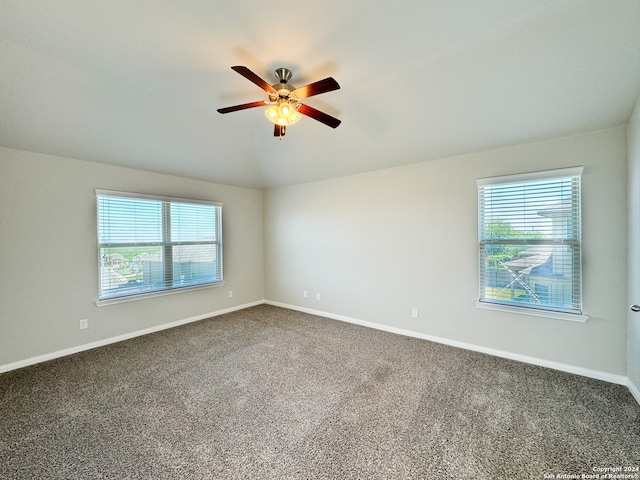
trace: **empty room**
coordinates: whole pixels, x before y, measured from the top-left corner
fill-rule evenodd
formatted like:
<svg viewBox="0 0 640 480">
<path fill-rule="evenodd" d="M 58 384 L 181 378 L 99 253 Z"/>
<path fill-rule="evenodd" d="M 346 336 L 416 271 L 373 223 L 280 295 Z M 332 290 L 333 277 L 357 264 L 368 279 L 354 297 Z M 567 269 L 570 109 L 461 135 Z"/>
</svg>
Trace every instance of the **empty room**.
<svg viewBox="0 0 640 480">
<path fill-rule="evenodd" d="M 171 0 L 4 0 L 0 2 L 0 479 L 640 479 L 640 0 L 445 0 L 289 2 Z"/>
</svg>

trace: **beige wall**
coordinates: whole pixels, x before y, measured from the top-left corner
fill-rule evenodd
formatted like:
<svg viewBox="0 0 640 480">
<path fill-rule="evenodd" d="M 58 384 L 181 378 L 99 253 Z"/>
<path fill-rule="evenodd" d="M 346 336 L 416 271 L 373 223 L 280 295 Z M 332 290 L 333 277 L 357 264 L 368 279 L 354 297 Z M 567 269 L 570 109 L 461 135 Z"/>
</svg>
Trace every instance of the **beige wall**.
<svg viewBox="0 0 640 480">
<path fill-rule="evenodd" d="M 268 299 L 272 301 L 495 350 L 613 375 L 629 375 L 639 385 L 638 348 L 640 333 L 629 316 L 629 358 L 627 362 L 627 294 L 627 263 L 626 130 L 622 126 L 589 134 L 446 159 L 263 192 L 75 160 L 0 148 L 0 366 L 218 311 Z M 477 178 L 583 164 L 584 307 L 591 320 L 580 323 L 477 309 L 474 303 L 477 298 Z M 97 287 L 95 188 L 224 201 L 225 286 L 96 308 Z M 632 180 L 638 179 L 638 107 L 629 137 Z M 78 330 L 80 318 L 89 318 L 89 330 Z M 410 318 L 412 307 L 420 310 L 419 319 Z"/>
<path fill-rule="evenodd" d="M 264 296 L 263 253 L 263 191 L 225 186 L 194 180 L 8 149 L 0 147 L 0 366 L 67 349 L 262 300 Z M 96 188 L 211 200 L 223 202 L 223 225 L 225 286 L 100 307 L 96 306 L 98 274 L 95 199 Z M 79 331 L 79 319 L 89 318 L 90 329 Z M 233 298 L 229 298 L 228 290 L 233 290 Z"/>
<path fill-rule="evenodd" d="M 607 374 L 626 376 L 626 242 L 626 134 L 624 126 L 588 134 L 434 161 L 308 184 L 265 191 L 265 258 L 266 298 L 272 301 L 477 346 Z M 477 178 L 572 166 L 583 165 L 584 312 L 591 317 L 587 323 L 581 323 L 478 309 L 475 305 L 477 298 Z M 411 308 L 419 308 L 420 318 L 411 318 Z"/>
<path fill-rule="evenodd" d="M 628 281 L 629 289 L 628 304 L 640 304 L 640 98 L 639 98 L 628 126 L 629 192 L 629 275 Z M 640 312 L 636 313 L 628 311 L 628 374 L 638 402 L 640 402 Z"/>
</svg>

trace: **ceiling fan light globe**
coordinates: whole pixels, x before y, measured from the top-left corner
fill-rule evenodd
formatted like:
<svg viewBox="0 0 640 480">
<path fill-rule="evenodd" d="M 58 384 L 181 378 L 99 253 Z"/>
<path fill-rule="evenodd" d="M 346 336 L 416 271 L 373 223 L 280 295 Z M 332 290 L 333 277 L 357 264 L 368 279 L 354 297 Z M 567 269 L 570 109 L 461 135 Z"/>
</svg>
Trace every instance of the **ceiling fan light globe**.
<svg viewBox="0 0 640 480">
<path fill-rule="evenodd" d="M 291 115 L 293 111 L 293 109 L 289 103 L 285 101 L 284 101 L 279 104 L 278 109 L 278 115 L 282 118 L 288 119 Z"/>
<path fill-rule="evenodd" d="M 268 119 L 275 124 L 281 126 L 288 126 L 300 121 L 301 116 L 297 110 L 297 106 L 293 104 L 287 99 L 283 98 L 276 103 L 265 110 L 265 114 Z"/>
<path fill-rule="evenodd" d="M 275 123 L 277 123 L 278 116 L 278 112 L 276 107 L 274 106 L 270 106 L 265 112 L 266 115 L 269 120 Z"/>
<path fill-rule="evenodd" d="M 301 117 L 301 115 L 294 109 L 292 113 L 289 118 L 289 124 L 291 125 L 299 121 Z"/>
</svg>

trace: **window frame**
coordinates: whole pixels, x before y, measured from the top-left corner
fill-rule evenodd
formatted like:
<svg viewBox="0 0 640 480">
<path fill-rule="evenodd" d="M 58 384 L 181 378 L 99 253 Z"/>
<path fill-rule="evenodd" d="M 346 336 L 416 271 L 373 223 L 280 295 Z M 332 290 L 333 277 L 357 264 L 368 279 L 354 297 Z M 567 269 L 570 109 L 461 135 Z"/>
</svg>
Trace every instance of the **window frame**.
<svg viewBox="0 0 640 480">
<path fill-rule="evenodd" d="M 138 300 L 153 297 L 220 286 L 224 285 L 222 220 L 223 214 L 223 203 L 214 201 L 137 193 L 99 189 L 95 189 L 96 207 L 97 252 L 98 268 L 98 298 L 95 304 L 99 306 Z M 102 286 L 102 257 L 101 252 L 102 248 L 149 247 L 160 247 L 162 252 L 164 277 L 162 286 L 150 290 L 138 292 L 129 292 L 118 295 L 105 295 Z M 100 197 L 118 198 L 161 202 L 162 240 L 158 241 L 106 242 L 102 242 L 100 224 Z M 176 285 L 173 278 L 174 270 L 173 253 L 175 247 L 186 246 L 191 245 L 214 245 L 215 251 L 217 279 L 211 282 L 193 283 L 185 285 Z M 184 241 L 171 240 L 171 204 L 192 205 L 204 205 L 214 207 L 215 236 L 214 240 Z"/>
<path fill-rule="evenodd" d="M 581 181 L 583 170 L 583 166 L 573 167 L 477 179 L 478 207 L 478 299 L 475 304 L 479 308 L 581 322 L 587 322 L 588 316 L 583 313 L 582 280 L 582 242 Z M 535 306 L 531 304 L 516 304 L 512 302 L 489 299 L 483 294 L 485 286 L 483 271 L 484 263 L 483 248 L 487 245 L 498 245 L 507 243 L 531 246 L 540 245 L 549 246 L 558 244 L 569 245 L 574 249 L 574 253 L 577 257 L 577 265 L 573 272 L 578 274 L 580 278 L 572 279 L 572 295 L 576 294 L 579 301 L 579 309 L 564 309 L 553 306 Z M 557 241 L 518 237 L 506 239 L 488 239 L 482 230 L 485 212 L 481 194 L 484 188 L 492 185 L 528 183 L 555 179 L 560 180 L 567 178 L 577 178 L 577 191 L 571 194 L 572 203 L 577 204 L 577 215 L 578 225 L 573 225 L 571 230 L 575 233 L 570 239 Z"/>
</svg>

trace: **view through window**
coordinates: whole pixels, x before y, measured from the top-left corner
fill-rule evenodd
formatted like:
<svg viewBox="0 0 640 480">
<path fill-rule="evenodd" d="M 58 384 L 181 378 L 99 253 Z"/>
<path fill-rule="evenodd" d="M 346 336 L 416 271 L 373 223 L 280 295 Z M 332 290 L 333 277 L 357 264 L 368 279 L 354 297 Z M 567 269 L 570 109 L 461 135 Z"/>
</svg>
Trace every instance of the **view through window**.
<svg viewBox="0 0 640 480">
<path fill-rule="evenodd" d="M 478 180 L 480 302 L 484 302 L 570 313 L 581 314 L 581 179 L 582 167 Z"/>
<path fill-rule="evenodd" d="M 97 190 L 99 277 L 99 300 L 109 299 L 219 283 L 223 280 L 222 259 L 222 236 L 221 223 L 222 207 L 220 203 Z"/>
</svg>

